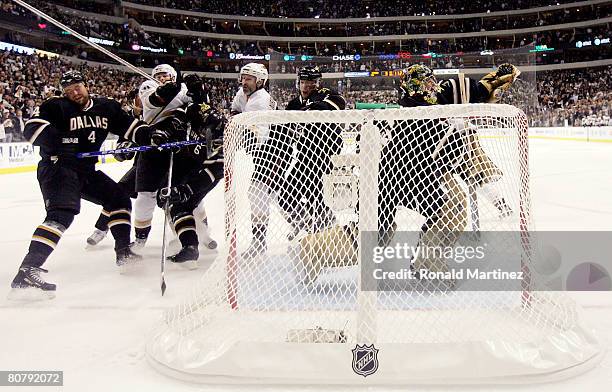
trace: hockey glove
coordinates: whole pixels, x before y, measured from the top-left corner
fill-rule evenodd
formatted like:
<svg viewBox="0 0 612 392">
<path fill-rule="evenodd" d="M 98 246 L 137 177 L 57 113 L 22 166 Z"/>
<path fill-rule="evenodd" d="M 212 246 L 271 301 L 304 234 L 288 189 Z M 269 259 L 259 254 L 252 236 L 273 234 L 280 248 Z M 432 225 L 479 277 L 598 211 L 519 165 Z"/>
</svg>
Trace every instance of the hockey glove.
<svg viewBox="0 0 612 392">
<path fill-rule="evenodd" d="M 183 203 L 187 202 L 193 194 L 191 187 L 187 184 L 182 184 L 172 187 L 166 187 L 159 190 L 157 194 L 157 203 L 160 208 L 164 208 L 166 201 L 170 204 Z"/>
<path fill-rule="evenodd" d="M 512 84 L 521 73 L 513 64 L 505 63 L 500 65 L 496 71 L 491 72 L 483 77 L 480 82 L 487 90 L 489 93 L 488 103 L 493 103 L 498 102 L 501 98 L 502 93 L 510 88 Z"/>
<path fill-rule="evenodd" d="M 113 154 L 114 157 L 117 161 L 122 162 L 126 160 L 130 160 L 134 158 L 135 154 L 135 152 L 127 152 L 125 153 L 117 153 Z M 126 140 L 122 141 L 117 144 L 117 149 L 122 149 L 134 147 L 135 145 L 133 142 Z"/>
<path fill-rule="evenodd" d="M 164 144 L 169 143 L 172 139 L 172 134 L 169 130 L 165 129 L 156 129 L 152 132 L 151 137 L 151 144 L 154 146 L 160 146 Z"/>
<path fill-rule="evenodd" d="M 172 117 L 169 117 L 163 120 L 159 123 L 155 125 L 155 129 L 151 135 L 151 144 L 155 146 L 159 146 L 163 144 L 178 141 L 186 140 L 186 125 L 183 120 L 175 116 Z"/>
<path fill-rule="evenodd" d="M 180 84 L 173 82 L 167 82 L 157 88 L 155 95 L 162 101 L 166 104 L 173 100 L 176 95 L 180 92 L 181 88 Z"/>
<path fill-rule="evenodd" d="M 197 74 L 189 74 L 184 77 L 184 82 L 186 86 L 188 91 L 187 95 L 192 98 L 192 99 L 195 104 L 204 102 L 204 98 L 203 81 Z"/>
<path fill-rule="evenodd" d="M 221 138 L 223 135 L 224 129 L 227 123 L 227 121 L 223 115 L 215 110 L 209 110 L 205 119 L 204 120 L 204 126 L 210 130 L 212 138 L 215 139 Z"/>
</svg>

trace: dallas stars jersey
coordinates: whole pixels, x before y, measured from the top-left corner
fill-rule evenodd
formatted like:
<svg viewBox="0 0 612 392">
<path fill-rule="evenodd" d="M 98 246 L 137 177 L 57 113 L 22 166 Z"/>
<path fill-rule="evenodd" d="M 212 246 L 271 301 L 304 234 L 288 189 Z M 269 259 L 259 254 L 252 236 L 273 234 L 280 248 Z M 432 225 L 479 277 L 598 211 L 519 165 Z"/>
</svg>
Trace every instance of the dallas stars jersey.
<svg viewBox="0 0 612 392">
<path fill-rule="evenodd" d="M 24 135 L 31 143 L 41 148 L 40 153 L 42 158 L 64 163 L 84 171 L 93 170 L 98 158 L 76 159 L 76 153 L 98 151 L 110 132 L 138 144 L 148 144 L 150 140 L 150 129 L 143 123 L 122 110 L 120 103 L 114 100 L 106 98 L 91 98 L 86 107 L 82 109 L 76 104 L 64 97 L 54 97 L 45 101 L 35 113 L 34 117 L 25 123 Z"/>
<path fill-rule="evenodd" d="M 326 88 L 320 88 L 315 91 L 313 91 L 307 99 L 303 99 L 301 95 L 299 95 L 288 103 L 285 110 L 344 110 L 346 106 L 346 103 L 343 97 L 333 90 Z"/>
</svg>

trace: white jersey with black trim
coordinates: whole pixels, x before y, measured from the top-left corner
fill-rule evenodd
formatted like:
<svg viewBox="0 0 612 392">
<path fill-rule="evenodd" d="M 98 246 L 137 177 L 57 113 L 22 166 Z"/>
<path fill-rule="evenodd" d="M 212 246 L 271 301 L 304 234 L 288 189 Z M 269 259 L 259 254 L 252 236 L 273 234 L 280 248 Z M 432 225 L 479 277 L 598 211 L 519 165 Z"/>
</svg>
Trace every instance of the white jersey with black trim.
<svg viewBox="0 0 612 392">
<path fill-rule="evenodd" d="M 276 104 L 267 91 L 262 88 L 253 92 L 249 97 L 244 93 L 242 88 L 239 88 L 233 101 L 231 107 L 231 111 L 235 113 L 240 113 L 256 111 L 271 110 L 276 109 Z"/>
<path fill-rule="evenodd" d="M 144 121 L 152 126 L 170 115 L 168 114 L 177 108 L 182 108 L 193 101 L 187 94 L 188 91 L 186 85 L 182 82 L 180 92 L 166 105 L 162 107 L 158 107 L 151 104 L 149 100 L 149 96 L 154 93 L 159 85 L 160 84 L 152 80 L 144 81 L 139 88 L 139 96 L 143 107 L 142 116 Z"/>
</svg>

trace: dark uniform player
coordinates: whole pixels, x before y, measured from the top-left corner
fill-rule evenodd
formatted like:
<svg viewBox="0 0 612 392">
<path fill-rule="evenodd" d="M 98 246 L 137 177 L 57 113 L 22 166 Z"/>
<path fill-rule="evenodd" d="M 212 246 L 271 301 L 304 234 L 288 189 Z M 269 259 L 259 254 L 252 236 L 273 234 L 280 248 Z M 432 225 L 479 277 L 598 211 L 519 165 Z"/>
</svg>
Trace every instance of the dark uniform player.
<svg viewBox="0 0 612 392">
<path fill-rule="evenodd" d="M 473 181 L 486 182 L 496 177 L 501 177 L 501 173 L 489 159 L 479 146 L 477 136 L 470 131 L 460 132 L 451 132 L 444 145 L 444 149 L 433 159 L 435 149 L 453 125 L 441 120 L 434 123 L 427 120 L 409 120 L 400 122 L 392 129 L 388 142 L 383 148 L 380 165 L 379 222 L 384 243 L 393 232 L 394 216 L 397 206 L 401 205 L 417 211 L 428 219 L 424 226 L 424 230 L 431 226 L 447 212 L 444 208 L 452 208 L 456 210 L 465 205 L 458 183 L 446 173 L 455 172 L 466 182 Z M 461 103 L 460 82 L 465 84 L 470 103 L 489 102 L 495 101 L 500 89 L 507 89 L 517 76 L 517 69 L 508 64 L 500 66 L 501 73 L 498 77 L 499 71 L 488 74 L 479 83 L 466 77 L 464 82 L 456 79 L 447 80 L 439 84 L 430 68 L 420 65 L 413 65 L 404 71 L 400 88 L 400 98 L 398 103 L 402 106 L 409 107 Z M 463 230 L 463 212 L 456 214 L 455 220 L 444 223 L 450 230 Z M 506 204 L 500 196 L 498 205 L 502 206 Z M 466 159 L 466 151 L 471 152 L 471 158 Z M 440 186 L 444 182 L 449 193 Z"/>
<path fill-rule="evenodd" d="M 382 151 L 379 175 L 379 245 L 386 245 L 395 231 L 395 215 L 398 205 L 410 208 L 425 217 L 420 241 L 421 245 L 438 248 L 454 245 L 460 232 L 464 231 L 467 224 L 468 197 L 453 174 L 457 174 L 467 184 L 480 187 L 496 182 L 503 175 L 480 147 L 477 133 L 473 129 L 464 126 L 464 121 L 438 119 L 434 121 L 416 119 L 396 122 Z M 470 103 L 493 102 L 498 98 L 499 89 L 507 89 L 518 75 L 517 69 L 508 64 L 487 75 L 479 83 L 467 78 L 463 80 L 449 80 L 439 84 L 430 69 L 421 65 L 414 65 L 404 71 L 400 88 L 400 106 L 423 106 L 456 103 L 459 96 L 468 97 Z M 423 268 L 433 271 L 447 271 L 448 267 L 442 258 L 426 258 L 420 256 L 413 261 L 412 267 L 417 271 Z M 460 83 L 466 86 L 461 94 Z M 498 200 L 505 205 L 503 197 Z"/>
<path fill-rule="evenodd" d="M 123 111 L 118 102 L 107 98 L 91 98 L 82 75 L 76 71 L 69 71 L 63 75 L 60 81 L 64 96 L 51 98 L 42 104 L 34 117 L 26 123 L 24 133 L 31 143 L 40 147 L 41 160 L 38 166 L 37 176 L 43 197 L 47 214 L 45 220 L 34 232 L 28 251 L 11 285 L 14 293 L 19 293 L 18 289 L 36 288 L 53 298 L 56 286 L 43 280 L 39 273 L 48 271 L 41 268 L 58 243 L 63 233 L 80 211 L 80 198 L 102 205 L 110 214 L 109 227 L 115 239 L 116 263 L 122 265 L 136 260 L 140 257 L 132 253 L 129 248 L 131 201 L 117 184 L 103 173 L 95 169 L 96 158 L 77 159 L 76 153 L 97 151 L 110 131 L 137 144 L 162 143 L 168 140 L 166 132 L 152 132 L 151 128 Z"/>
<path fill-rule="evenodd" d="M 281 188 L 279 200 L 282 209 L 289 214 L 290 219 L 295 231 L 304 228 L 314 231 L 331 224 L 332 211 L 323 203 L 323 176 L 332 170 L 331 155 L 339 154 L 342 147 L 341 126 L 336 124 L 314 123 L 315 124 L 300 125 L 295 134 L 296 164 L 289 173 Z M 320 86 L 322 75 L 318 67 L 312 66 L 307 66 L 299 69 L 297 82 L 300 95 L 295 98 L 288 103 L 286 110 L 344 110 L 346 105 L 344 98 L 335 91 Z"/>
<path fill-rule="evenodd" d="M 171 188 L 166 187 L 160 190 L 157 195 L 159 207 L 163 208 L 167 201 L 171 221 L 183 248 L 176 254 L 167 258 L 173 263 L 186 263 L 190 267 L 197 267 L 197 262 L 199 255 L 198 245 L 199 243 L 193 211 L 207 194 L 214 188 L 223 177 L 224 158 L 223 153 L 223 133 L 226 121 L 224 117 L 206 104 L 192 104 L 188 107 L 185 121 L 191 121 L 191 139 L 198 140 L 205 140 L 207 144 L 191 146 L 183 149 L 177 156 L 180 166 L 173 174 Z M 174 118 L 183 121 L 182 116 L 177 113 Z"/>
<path fill-rule="evenodd" d="M 484 172 L 492 173 L 492 163 L 486 162 L 488 158 L 466 152 L 474 152 L 474 138 L 469 131 L 461 130 L 454 131 L 457 125 L 444 119 L 435 120 L 405 119 L 387 125 L 383 120 L 377 123 L 381 130 L 389 130 L 381 154 L 378 177 L 378 210 L 379 246 L 386 246 L 395 232 L 395 215 L 398 207 L 402 206 L 413 210 L 425 217 L 420 243 L 430 247 L 452 246 L 456 240 L 455 232 L 463 231 L 467 222 L 467 197 L 451 173 L 455 173 L 465 180 Z M 300 258 L 306 270 L 309 281 L 314 281 L 323 267 L 333 260 L 335 266 L 352 265 L 357 262 L 356 242 L 357 236 L 356 227 L 351 225 L 343 227 L 333 227 L 308 236 L 301 240 Z M 430 69 L 421 65 L 414 65 L 404 71 L 400 88 L 400 106 L 424 106 L 455 103 L 460 95 L 459 81 L 449 81 L 439 84 Z M 517 75 L 516 69 L 511 65 L 499 67 L 502 72 L 493 72 L 487 75 L 479 82 L 467 81 L 470 102 L 492 102 L 496 100 L 500 89 L 507 89 Z M 434 271 L 445 271 L 447 267 L 443 260 L 418 258 L 411 265 L 417 270 L 424 268 Z"/>
</svg>

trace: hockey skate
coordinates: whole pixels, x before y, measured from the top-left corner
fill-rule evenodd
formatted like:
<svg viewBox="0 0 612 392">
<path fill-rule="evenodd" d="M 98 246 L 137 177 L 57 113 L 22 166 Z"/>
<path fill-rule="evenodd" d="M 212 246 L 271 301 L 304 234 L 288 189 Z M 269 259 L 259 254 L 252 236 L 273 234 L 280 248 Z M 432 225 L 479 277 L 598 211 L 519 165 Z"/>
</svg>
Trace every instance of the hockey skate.
<svg viewBox="0 0 612 392">
<path fill-rule="evenodd" d="M 27 266 L 22 266 L 13 280 L 11 284 L 11 290 L 8 296 L 8 300 L 38 300 L 51 299 L 55 297 L 56 285 L 44 281 L 40 276 L 41 272 L 47 273 L 48 271 L 42 268 Z"/>
<path fill-rule="evenodd" d="M 104 231 L 97 229 L 95 229 L 93 233 L 87 238 L 87 248 L 90 248 L 95 246 L 103 240 L 106 236 L 108 232 L 108 229 Z"/>
<path fill-rule="evenodd" d="M 248 260 L 260 257 L 267 252 L 267 244 L 266 240 L 267 230 L 267 224 L 255 224 L 252 229 L 252 241 L 246 251 L 241 254 L 242 258 Z"/>
<path fill-rule="evenodd" d="M 198 260 L 199 256 L 199 251 L 197 246 L 192 245 L 182 247 L 180 251 L 177 254 L 167 257 L 167 260 L 178 265 L 180 265 L 190 270 L 197 269 L 199 266 Z"/>
<path fill-rule="evenodd" d="M 291 227 L 291 228 L 287 236 L 288 241 L 292 241 L 298 237 L 301 232 L 307 232 L 309 227 L 311 226 L 311 218 L 309 214 L 302 208 L 298 208 L 298 211 L 293 212 L 286 218 Z"/>
<path fill-rule="evenodd" d="M 141 237 L 143 238 L 136 237 L 134 241 L 129 246 L 131 250 L 136 250 L 134 251 L 142 250 L 144 247 L 147 241 L 147 237 Z"/>
<path fill-rule="evenodd" d="M 202 221 L 198 231 L 197 232 L 200 243 L 204 244 L 207 248 L 212 250 L 216 249 L 218 245 L 216 241 L 211 237 L 210 230 L 208 224 L 207 218 L 202 220 Z"/>
<path fill-rule="evenodd" d="M 143 257 L 133 252 L 131 247 L 129 246 L 121 249 L 116 250 L 116 264 L 119 268 L 122 275 L 131 271 L 142 261 Z"/>
</svg>

